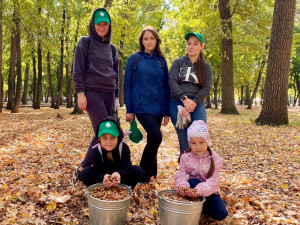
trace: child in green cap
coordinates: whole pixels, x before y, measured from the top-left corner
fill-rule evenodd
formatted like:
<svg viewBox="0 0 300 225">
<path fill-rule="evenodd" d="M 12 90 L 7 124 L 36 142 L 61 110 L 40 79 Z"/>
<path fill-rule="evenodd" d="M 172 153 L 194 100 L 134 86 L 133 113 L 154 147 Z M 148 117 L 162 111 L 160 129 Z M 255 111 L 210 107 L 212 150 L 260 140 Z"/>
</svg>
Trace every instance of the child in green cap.
<svg viewBox="0 0 300 225">
<path fill-rule="evenodd" d="M 130 150 L 127 144 L 122 141 L 124 136 L 123 132 L 117 121 L 112 117 L 108 117 L 101 122 L 96 131 L 99 143 L 93 147 L 93 165 L 85 168 L 82 170 L 77 169 L 75 179 L 80 180 L 88 186 L 97 183 L 103 182 L 104 186 L 109 187 L 116 186 L 120 183 L 131 186 L 133 189 L 141 179 L 144 174 L 144 172 L 139 166 L 133 165 L 130 159 Z"/>
</svg>

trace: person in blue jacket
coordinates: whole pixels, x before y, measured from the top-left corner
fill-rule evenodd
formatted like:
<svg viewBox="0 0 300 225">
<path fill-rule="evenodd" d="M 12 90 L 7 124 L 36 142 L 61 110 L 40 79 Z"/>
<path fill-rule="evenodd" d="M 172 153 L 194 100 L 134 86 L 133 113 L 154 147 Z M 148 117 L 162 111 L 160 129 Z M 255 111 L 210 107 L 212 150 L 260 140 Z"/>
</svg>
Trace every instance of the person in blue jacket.
<svg viewBox="0 0 300 225">
<path fill-rule="evenodd" d="M 118 89 L 118 57 L 116 53 L 116 47 L 110 43 L 112 32 L 112 23 L 111 18 L 108 12 L 105 8 L 97 8 L 92 15 L 89 26 L 89 36 L 82 36 L 76 47 L 74 58 L 73 75 L 73 80 L 76 92 L 78 96 L 78 107 L 83 110 L 87 111 L 94 130 L 95 131 L 100 122 L 108 116 L 112 116 L 113 112 L 117 105 Z M 91 142 L 85 157 L 80 166 L 80 170 L 86 167 L 91 166 L 93 162 L 92 157 L 92 147 L 98 142 L 96 137 L 94 137 Z M 73 185 L 78 181 L 76 169 L 73 175 Z"/>
<path fill-rule="evenodd" d="M 169 108 L 170 92 L 168 82 L 168 70 L 165 58 L 160 48 L 161 40 L 156 30 L 151 27 L 145 27 L 142 31 L 139 38 L 139 52 L 132 54 L 129 58 L 126 67 L 124 82 L 124 96 L 126 107 L 126 120 L 132 123 L 136 115 L 136 117 L 147 133 L 147 143 L 144 149 L 140 163 L 141 168 L 145 171 L 145 175 L 142 181 L 147 183 L 153 175 L 154 179 L 157 174 L 157 155 L 158 149 L 162 141 L 161 124 L 167 125 L 169 121 Z"/>
</svg>

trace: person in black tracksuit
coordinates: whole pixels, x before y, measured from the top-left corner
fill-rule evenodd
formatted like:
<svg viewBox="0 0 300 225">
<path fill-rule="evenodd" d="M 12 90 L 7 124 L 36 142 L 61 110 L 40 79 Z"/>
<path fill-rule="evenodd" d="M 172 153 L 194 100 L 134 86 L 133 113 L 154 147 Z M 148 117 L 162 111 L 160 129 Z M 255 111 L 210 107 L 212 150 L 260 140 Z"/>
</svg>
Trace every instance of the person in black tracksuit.
<svg viewBox="0 0 300 225">
<path fill-rule="evenodd" d="M 73 80 L 76 92 L 78 96 L 78 107 L 83 110 L 87 111 L 94 130 L 95 131 L 100 122 L 108 116 L 112 116 L 115 105 L 115 100 L 118 96 L 118 58 L 115 46 L 110 43 L 112 32 L 112 22 L 108 11 L 104 8 L 99 8 L 94 11 L 90 21 L 88 37 L 84 36 L 80 39 L 76 47 L 74 58 L 73 75 Z M 97 142 L 97 137 L 94 137 L 91 142 L 85 157 L 80 166 L 82 168 L 92 165 L 92 153 L 91 149 Z"/>
<path fill-rule="evenodd" d="M 79 180 L 83 182 L 88 186 L 97 183 L 103 182 L 107 186 L 113 185 L 109 183 L 108 178 L 110 176 L 116 180 L 115 186 L 120 183 L 131 186 L 133 189 L 144 175 L 144 172 L 139 166 L 133 165 L 130 159 L 130 150 L 127 144 L 122 141 L 124 134 L 121 128 L 116 120 L 112 117 L 108 117 L 102 121 L 96 131 L 96 136 L 100 143 L 93 148 L 93 165 L 85 168 L 79 172 Z"/>
</svg>

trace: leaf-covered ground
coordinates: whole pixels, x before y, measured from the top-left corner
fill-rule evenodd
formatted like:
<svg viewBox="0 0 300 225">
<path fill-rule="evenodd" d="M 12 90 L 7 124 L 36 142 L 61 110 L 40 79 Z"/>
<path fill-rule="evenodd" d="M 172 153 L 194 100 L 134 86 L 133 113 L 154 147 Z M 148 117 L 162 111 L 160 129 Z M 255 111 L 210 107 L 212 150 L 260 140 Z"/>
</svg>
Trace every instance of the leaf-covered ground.
<svg viewBox="0 0 300 225">
<path fill-rule="evenodd" d="M 73 170 L 79 165 L 85 154 L 93 133 L 87 114 L 81 115 L 70 115 L 71 109 L 62 108 L 57 110 L 44 107 L 40 110 L 34 110 L 30 108 L 21 108 L 19 115 L 4 109 L 0 116 L 0 224 L 89 224 L 87 199 L 85 193 L 85 187 L 81 182 L 72 187 L 71 180 Z M 201 224 L 300 224 L 300 107 L 289 107 L 289 113 L 290 125 L 278 127 L 262 126 L 256 126 L 253 122 L 259 113 L 260 108 L 255 106 L 253 110 L 246 110 L 244 106 L 238 106 L 240 115 L 221 115 L 218 110 L 208 109 L 208 122 L 213 148 L 224 160 L 224 166 L 222 172 L 221 188 L 222 196 L 226 203 L 230 216 L 220 223 L 201 216 Z M 155 193 L 161 190 L 174 188 L 174 177 L 178 168 L 177 161 L 179 154 L 177 137 L 171 123 L 166 127 L 162 127 L 163 137 L 163 142 L 159 150 L 158 159 L 159 170 L 157 179 L 149 184 L 139 184 L 133 191 L 133 196 L 126 221 L 126 225 L 153 224 L 159 224 L 159 213 L 158 202 Z M 132 151 L 132 160 L 135 165 L 139 162 L 145 142 L 145 138 L 137 146 L 125 138 Z M 122 127 L 125 131 L 129 129 L 129 124 L 124 121 L 124 109 L 120 111 Z"/>
</svg>

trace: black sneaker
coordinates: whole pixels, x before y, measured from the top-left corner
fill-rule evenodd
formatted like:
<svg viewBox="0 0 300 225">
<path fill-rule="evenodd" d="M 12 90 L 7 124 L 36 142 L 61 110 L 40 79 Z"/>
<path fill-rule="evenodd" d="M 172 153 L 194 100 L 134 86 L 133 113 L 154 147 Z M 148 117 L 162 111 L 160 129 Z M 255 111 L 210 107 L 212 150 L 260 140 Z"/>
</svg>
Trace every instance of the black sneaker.
<svg viewBox="0 0 300 225">
<path fill-rule="evenodd" d="M 73 176 L 72 181 L 73 187 L 79 180 L 79 176 L 80 172 L 79 167 L 73 172 Z"/>
</svg>

